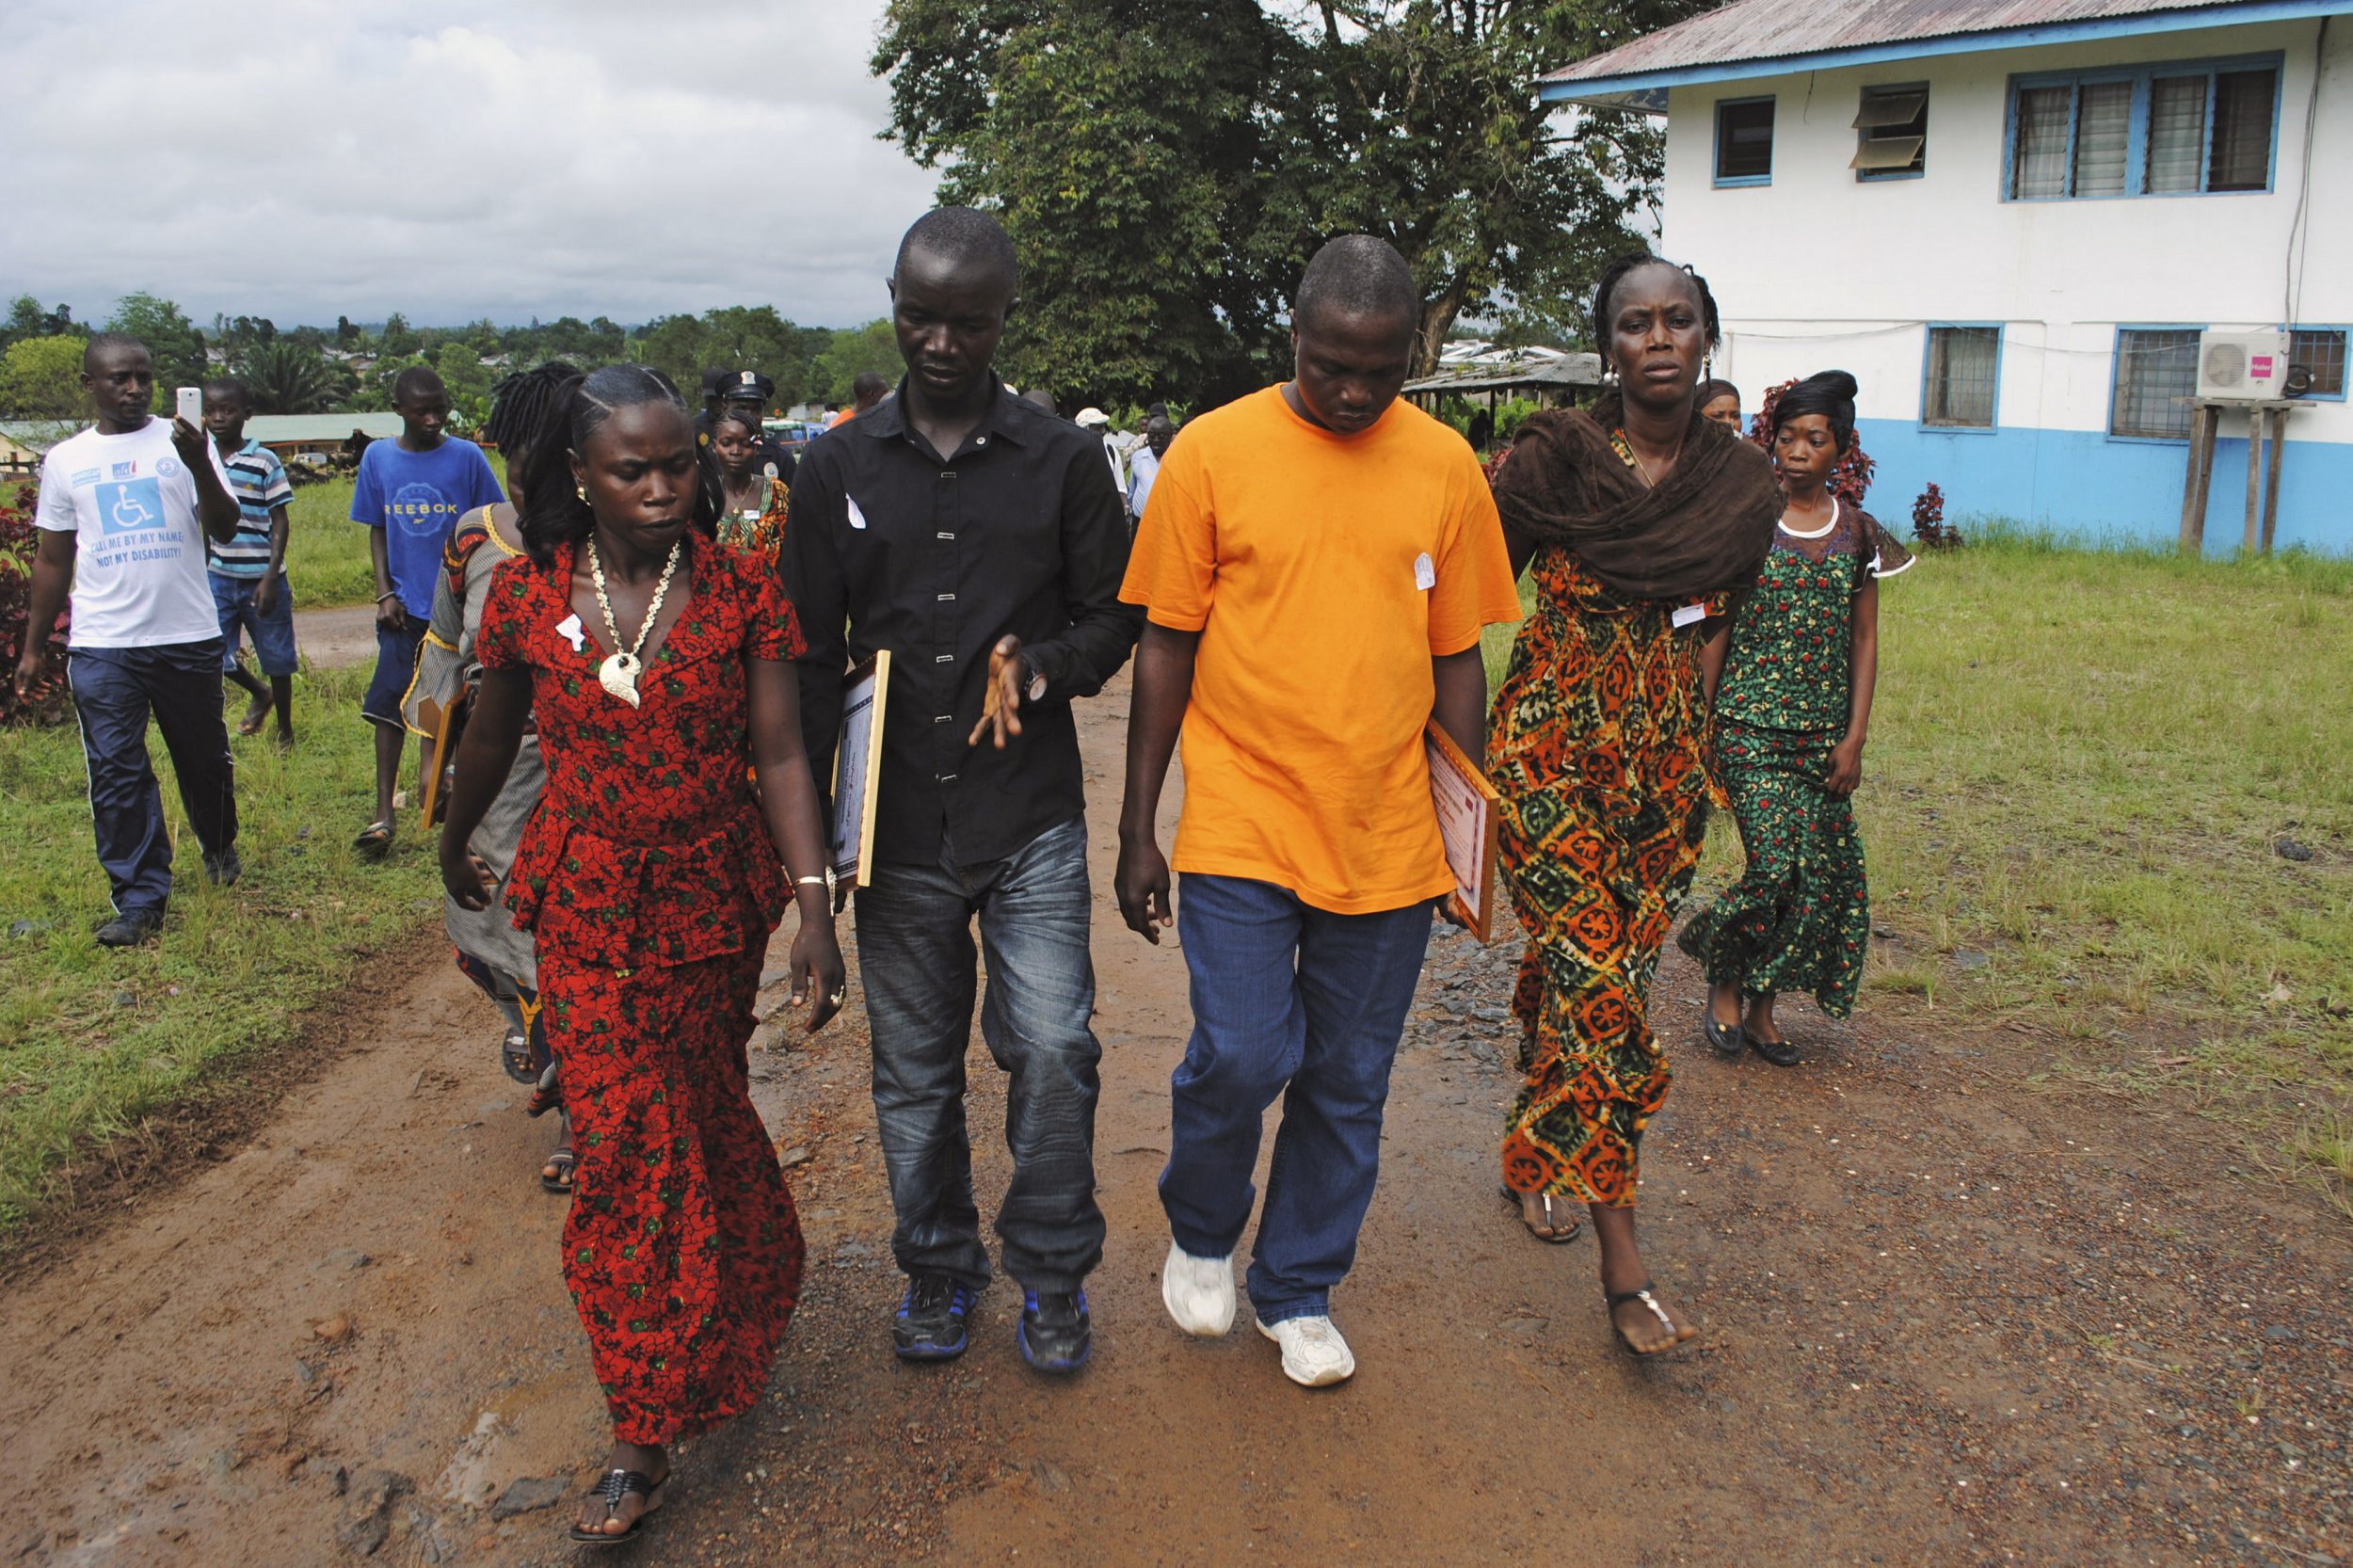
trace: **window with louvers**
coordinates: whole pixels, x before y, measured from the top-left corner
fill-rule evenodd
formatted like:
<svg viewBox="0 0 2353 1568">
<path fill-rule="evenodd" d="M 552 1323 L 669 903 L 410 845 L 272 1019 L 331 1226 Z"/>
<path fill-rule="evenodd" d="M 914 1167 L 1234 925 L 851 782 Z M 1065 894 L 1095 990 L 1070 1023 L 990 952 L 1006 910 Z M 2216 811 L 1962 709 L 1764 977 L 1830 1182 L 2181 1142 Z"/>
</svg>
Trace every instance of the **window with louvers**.
<svg viewBox="0 0 2353 1568">
<path fill-rule="evenodd" d="M 2264 191 L 2271 189 L 2281 75 L 2278 64 L 2260 61 L 2156 65 L 2135 72 L 2105 71 L 2060 77 L 2040 76 L 2014 80 L 2010 106 L 2009 200 L 2090 199 Z"/>
</svg>

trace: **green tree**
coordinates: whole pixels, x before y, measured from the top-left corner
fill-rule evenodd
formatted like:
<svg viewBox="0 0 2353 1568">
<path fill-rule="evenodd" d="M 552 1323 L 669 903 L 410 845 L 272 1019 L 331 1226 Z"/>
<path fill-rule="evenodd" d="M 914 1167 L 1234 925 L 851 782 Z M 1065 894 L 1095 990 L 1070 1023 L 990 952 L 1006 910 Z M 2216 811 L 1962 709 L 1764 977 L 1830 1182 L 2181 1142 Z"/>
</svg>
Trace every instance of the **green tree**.
<svg viewBox="0 0 2353 1568">
<path fill-rule="evenodd" d="M 148 347 L 155 366 L 155 412 L 168 414 L 173 410 L 176 388 L 200 384 L 209 372 L 205 338 L 175 302 L 149 293 L 136 292 L 120 298 L 106 328 L 135 336 Z"/>
<path fill-rule="evenodd" d="M 1016 384 L 1101 402 L 1142 402 L 1207 385 L 1237 389 L 1255 377 L 1248 360 L 1270 341 L 1280 290 L 1269 287 L 1264 252 L 1292 249 L 1289 232 L 1268 236 L 1269 133 L 1260 114 L 1305 50 L 1253 0 L 1047 3 L 1042 0 L 892 0 L 872 64 L 891 78 L 894 134 L 925 167 L 949 164 L 939 198 L 999 210 L 1021 255 L 1024 303 L 1010 328 L 1002 366 Z"/>
<path fill-rule="evenodd" d="M 23 420 L 74 420 L 86 410 L 86 401 L 80 379 L 87 339 L 73 334 L 19 338 L 0 357 L 0 416 Z"/>
<path fill-rule="evenodd" d="M 423 338 L 408 326 L 404 315 L 395 311 L 388 318 L 378 337 L 378 348 L 381 355 L 388 357 L 410 357 L 419 353 L 423 345 Z"/>
<path fill-rule="evenodd" d="M 852 330 L 834 333 L 828 345 L 810 364 L 807 384 L 807 395 L 812 399 L 844 405 L 852 400 L 854 380 L 861 372 L 873 371 L 895 383 L 904 368 L 889 319 L 884 318 Z"/>
<path fill-rule="evenodd" d="M 317 349 L 288 337 L 254 344 L 234 361 L 236 373 L 249 389 L 255 413 L 298 414 L 328 411 L 348 396 L 351 389 L 349 373 L 327 360 Z"/>
<path fill-rule="evenodd" d="M 771 306 L 712 309 L 701 316 L 670 315 L 648 323 L 635 341 L 640 360 L 670 376 L 692 402 L 697 398 L 702 372 L 707 368 L 751 369 L 770 376 L 776 382 L 775 402 L 780 406 L 796 403 L 808 392 L 809 357 L 805 329 L 783 318 Z"/>
<path fill-rule="evenodd" d="M 1424 297 L 1416 369 L 1427 370 L 1465 308 L 1520 333 L 1574 327 L 1577 301 L 1608 256 L 1636 242 L 1627 221 L 1657 189 L 1661 142 L 1641 116 L 1552 114 L 1536 97 L 1539 74 L 1705 8 L 1703 0 L 1327 0 L 1311 8 L 1091 0 L 891 0 L 873 64 L 892 83 L 893 134 L 920 163 L 950 166 L 940 195 L 1000 210 L 1022 255 L 1030 298 L 1011 348 L 1011 365 L 1027 379 L 1100 396 L 1227 394 L 1288 363 L 1281 312 L 1306 258 L 1332 233 L 1368 231 L 1391 239 L 1413 265 Z"/>
<path fill-rule="evenodd" d="M 0 350 L 23 339 L 50 336 L 69 336 L 84 334 L 88 329 L 72 321 L 71 307 L 61 303 L 53 310 L 44 309 L 36 297 L 22 294 L 12 301 L 6 323 L 0 323 Z"/>
</svg>

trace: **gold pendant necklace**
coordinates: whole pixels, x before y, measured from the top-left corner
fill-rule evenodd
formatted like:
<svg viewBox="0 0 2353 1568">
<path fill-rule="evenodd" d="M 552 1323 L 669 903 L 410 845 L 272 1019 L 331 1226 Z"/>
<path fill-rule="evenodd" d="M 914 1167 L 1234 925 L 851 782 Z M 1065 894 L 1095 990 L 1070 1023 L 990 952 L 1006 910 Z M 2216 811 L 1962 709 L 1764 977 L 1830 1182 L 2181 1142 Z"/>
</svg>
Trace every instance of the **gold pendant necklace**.
<svg viewBox="0 0 2353 1568">
<path fill-rule="evenodd" d="M 624 651 L 593 535 L 587 543 L 593 585 L 611 646 L 616 650 L 602 661 L 599 670 L 600 684 L 611 695 L 634 709 L 641 704 L 635 682 L 644 666 L 639 655 L 657 618 L 682 549 L 683 540 L 673 545 L 634 642 Z"/>
</svg>

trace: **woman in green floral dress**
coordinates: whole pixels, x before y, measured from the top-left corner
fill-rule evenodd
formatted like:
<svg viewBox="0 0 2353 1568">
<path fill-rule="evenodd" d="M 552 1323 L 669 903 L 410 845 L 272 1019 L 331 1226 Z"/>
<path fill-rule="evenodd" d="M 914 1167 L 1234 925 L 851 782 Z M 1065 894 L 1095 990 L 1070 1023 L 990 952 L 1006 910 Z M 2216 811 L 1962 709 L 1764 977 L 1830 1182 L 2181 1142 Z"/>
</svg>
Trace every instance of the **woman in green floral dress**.
<svg viewBox="0 0 2353 1568">
<path fill-rule="evenodd" d="M 1878 580 L 1910 567 L 1913 558 L 1868 514 L 1829 494 L 1825 483 L 1854 440 L 1856 381 L 1833 370 L 1791 387 L 1773 410 L 1772 452 L 1787 501 L 1772 549 L 1734 626 L 1716 702 L 1717 770 L 1737 821 L 1748 861 L 1743 877 L 1686 926 L 1678 944 L 1700 962 L 1712 988 L 1704 1034 L 1709 1046 L 1729 1056 L 1751 1047 L 1779 1066 L 1801 1060 L 1774 1019 L 1774 999 L 1784 991 L 1807 992 L 1831 1017 L 1850 1016 L 1870 935 L 1865 856 L 1851 811 L 1876 683 Z"/>
</svg>

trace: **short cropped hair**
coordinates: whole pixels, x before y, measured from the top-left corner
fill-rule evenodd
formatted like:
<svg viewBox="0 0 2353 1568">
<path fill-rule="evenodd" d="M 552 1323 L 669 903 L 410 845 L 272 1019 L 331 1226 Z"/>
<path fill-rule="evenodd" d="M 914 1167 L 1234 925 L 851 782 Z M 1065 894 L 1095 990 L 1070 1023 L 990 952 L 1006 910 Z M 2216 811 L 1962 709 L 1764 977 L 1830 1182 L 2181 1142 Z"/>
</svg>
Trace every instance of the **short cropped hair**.
<svg viewBox="0 0 2353 1568">
<path fill-rule="evenodd" d="M 445 386 L 434 369 L 425 365 L 412 365 L 402 370 L 394 379 L 392 393 L 395 402 L 409 396 L 428 397 L 438 394 L 447 395 Z"/>
<path fill-rule="evenodd" d="M 113 350 L 135 349 L 141 353 L 150 353 L 146 344 L 133 335 L 117 331 L 102 331 L 91 335 L 86 345 L 82 362 L 86 372 L 92 369 L 95 361 L 103 353 Z"/>
<path fill-rule="evenodd" d="M 971 207 L 952 206 L 935 209 L 918 219 L 904 235 L 894 264 L 894 278 L 904 266 L 909 253 L 920 249 L 959 264 L 969 264 L 1001 274 L 1012 293 L 1018 293 L 1019 268 L 1014 246 L 1000 221 L 992 215 Z"/>
<path fill-rule="evenodd" d="M 1409 325 L 1418 326 L 1422 300 L 1409 265 L 1393 246 L 1377 236 L 1352 233 L 1328 241 L 1310 261 L 1301 280 L 1291 313 L 1294 323 L 1327 311 L 1369 317 L 1402 316 Z"/>
</svg>

